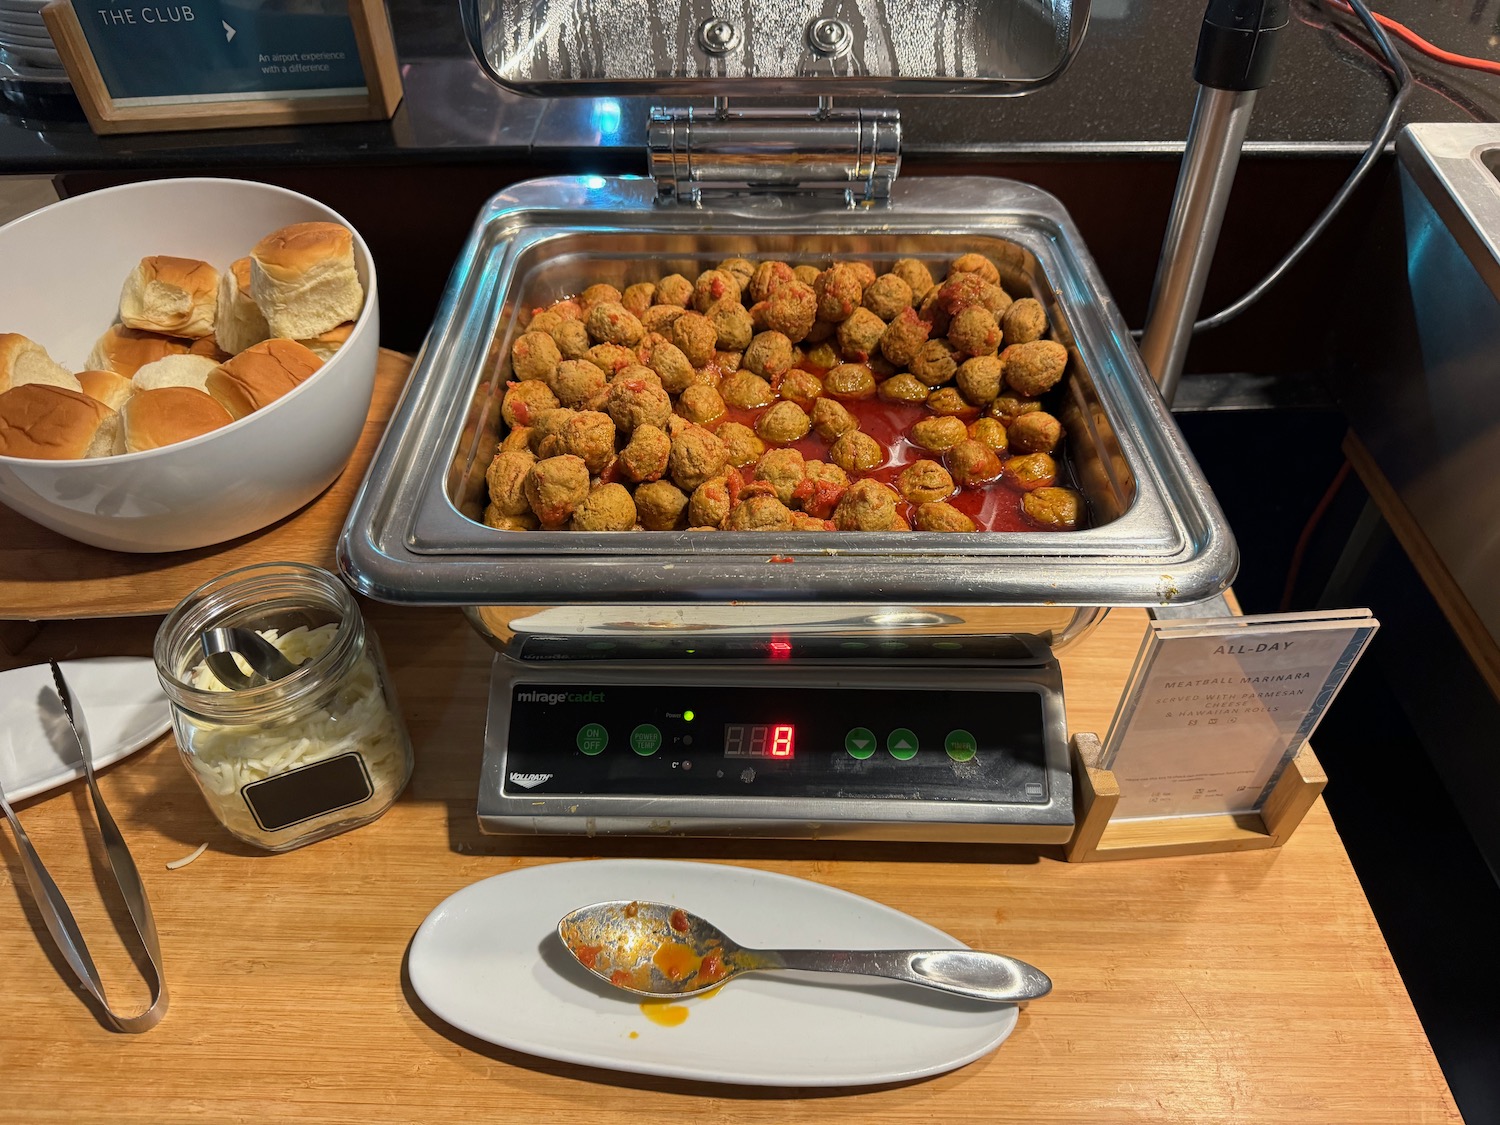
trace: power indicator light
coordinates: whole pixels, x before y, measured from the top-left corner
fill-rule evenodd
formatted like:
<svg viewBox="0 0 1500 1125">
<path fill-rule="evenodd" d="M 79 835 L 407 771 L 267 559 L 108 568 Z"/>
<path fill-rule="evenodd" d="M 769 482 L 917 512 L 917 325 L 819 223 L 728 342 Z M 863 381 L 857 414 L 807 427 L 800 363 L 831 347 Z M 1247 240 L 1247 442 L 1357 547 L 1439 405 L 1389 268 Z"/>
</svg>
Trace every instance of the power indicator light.
<svg viewBox="0 0 1500 1125">
<path fill-rule="evenodd" d="M 695 716 L 695 712 L 691 710 L 688 710 L 683 712 L 683 720 L 686 722 L 690 722 L 694 720 Z"/>
</svg>

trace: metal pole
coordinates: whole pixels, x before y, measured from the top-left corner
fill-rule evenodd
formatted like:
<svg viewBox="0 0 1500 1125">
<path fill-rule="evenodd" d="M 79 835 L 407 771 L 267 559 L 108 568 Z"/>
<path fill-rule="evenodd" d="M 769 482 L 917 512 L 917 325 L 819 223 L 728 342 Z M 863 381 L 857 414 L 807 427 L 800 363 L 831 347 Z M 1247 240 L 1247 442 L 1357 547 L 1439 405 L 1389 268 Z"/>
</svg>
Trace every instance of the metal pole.
<svg viewBox="0 0 1500 1125">
<path fill-rule="evenodd" d="M 1140 348 L 1146 366 L 1169 406 L 1175 397 L 1232 186 L 1257 92 L 1253 90 L 1239 91 L 1200 86 L 1195 106 Z"/>
</svg>

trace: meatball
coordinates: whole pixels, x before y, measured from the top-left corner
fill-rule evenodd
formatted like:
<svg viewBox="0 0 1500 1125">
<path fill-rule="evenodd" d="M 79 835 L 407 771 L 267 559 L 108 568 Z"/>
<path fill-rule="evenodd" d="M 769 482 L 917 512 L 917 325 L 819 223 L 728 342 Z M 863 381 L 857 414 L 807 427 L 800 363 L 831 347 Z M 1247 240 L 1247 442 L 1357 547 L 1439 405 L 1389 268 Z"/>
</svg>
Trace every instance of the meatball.
<svg viewBox="0 0 1500 1125">
<path fill-rule="evenodd" d="M 966 308 L 973 306 L 987 307 L 986 302 L 987 290 L 992 287 L 979 275 L 967 272 L 951 273 L 948 278 L 939 288 L 936 294 L 936 306 L 950 316 L 955 316 Z"/>
<path fill-rule="evenodd" d="M 780 332 L 792 341 L 799 341 L 807 337 L 814 327 L 818 310 L 818 299 L 814 288 L 800 281 L 795 280 L 777 286 L 767 298 L 764 313 L 764 327 L 769 330 Z"/>
<path fill-rule="evenodd" d="M 1001 332 L 994 316 L 986 309 L 980 306 L 968 306 L 953 316 L 947 336 L 948 340 L 960 353 L 970 356 L 986 356 L 994 354 L 998 350 L 1001 339 Z"/>
<path fill-rule="evenodd" d="M 557 455 L 562 450 L 557 447 L 557 437 L 568 420 L 575 416 L 577 412 L 566 408 L 557 408 L 536 412 L 531 430 L 531 451 L 543 458 Z"/>
<path fill-rule="evenodd" d="M 810 287 L 814 285 L 818 277 L 822 272 L 818 267 L 806 264 L 794 266 L 793 272 L 796 280 Z"/>
<path fill-rule="evenodd" d="M 973 520 L 946 502 L 930 502 L 918 506 L 915 512 L 914 521 L 917 530 L 933 532 L 971 532 L 977 529 Z"/>
<path fill-rule="evenodd" d="M 591 491 L 575 509 L 571 517 L 570 526 L 574 531 L 629 531 L 635 527 L 637 516 L 636 505 L 629 490 L 619 483 L 606 483 Z"/>
<path fill-rule="evenodd" d="M 940 416 L 920 420 L 913 425 L 909 435 L 911 441 L 922 448 L 935 452 L 942 452 L 968 439 L 967 428 L 961 419 L 950 416 Z"/>
<path fill-rule="evenodd" d="M 792 341 L 787 335 L 775 330 L 769 330 L 756 335 L 745 350 L 743 358 L 744 367 L 755 374 L 767 379 L 774 379 L 785 373 L 791 366 L 794 357 Z"/>
<path fill-rule="evenodd" d="M 886 329 L 886 324 L 882 319 L 866 308 L 859 308 L 839 324 L 836 336 L 839 346 L 849 360 L 866 361 L 878 347 Z"/>
<path fill-rule="evenodd" d="M 662 387 L 670 393 L 679 393 L 694 382 L 694 366 L 678 346 L 669 343 L 657 346 L 649 357 L 648 366 L 660 378 Z"/>
<path fill-rule="evenodd" d="M 690 525 L 696 527 L 719 527 L 727 517 L 733 505 L 733 500 L 728 479 L 724 477 L 714 477 L 694 490 L 687 506 L 687 517 Z"/>
<path fill-rule="evenodd" d="M 524 425 L 512 427 L 499 444 L 497 452 L 509 452 L 513 451 L 530 452 L 532 428 Z"/>
<path fill-rule="evenodd" d="M 896 506 L 899 500 L 898 494 L 888 486 L 871 479 L 862 479 L 854 482 L 843 495 L 832 517 L 836 528 L 840 530 L 865 531 L 892 530 L 897 522 Z"/>
<path fill-rule="evenodd" d="M 655 304 L 639 315 L 644 329 L 648 332 L 656 332 L 665 333 L 670 331 L 670 326 L 685 310 L 680 306 L 665 304 Z"/>
<path fill-rule="evenodd" d="M 751 369 L 737 372 L 724 379 L 719 386 L 719 392 L 728 405 L 743 409 L 750 409 L 769 404 L 776 399 L 771 384 L 764 378 L 756 374 Z"/>
<path fill-rule="evenodd" d="M 912 292 L 914 301 L 925 295 L 935 284 L 928 267 L 918 259 L 906 258 L 897 261 L 890 272 L 904 281 Z"/>
<path fill-rule="evenodd" d="M 864 286 L 858 271 L 848 264 L 836 264 L 820 274 L 814 286 L 817 319 L 831 323 L 843 322 L 861 304 Z"/>
<path fill-rule="evenodd" d="M 574 408 L 584 407 L 593 402 L 604 392 L 606 385 L 606 374 L 595 364 L 586 360 L 564 360 L 557 366 L 549 383 L 559 402 L 564 406 Z"/>
<path fill-rule="evenodd" d="M 723 444 L 712 431 L 698 425 L 689 425 L 673 437 L 669 463 L 669 472 L 674 482 L 685 491 L 690 491 L 707 480 L 722 473 L 727 464 L 727 452 Z"/>
<path fill-rule="evenodd" d="M 831 520 L 818 518 L 801 511 L 793 510 L 791 514 L 792 523 L 791 530 L 796 531 L 827 531 L 835 529 Z"/>
<path fill-rule="evenodd" d="M 1024 298 L 1015 301 L 1005 310 L 1001 324 L 1005 341 L 1010 344 L 1028 343 L 1042 338 L 1047 330 L 1047 317 L 1040 302 L 1032 298 Z"/>
<path fill-rule="evenodd" d="M 911 374 L 929 387 L 936 387 L 948 383 L 955 377 L 959 362 L 954 348 L 945 340 L 935 339 L 924 344 L 910 365 Z"/>
<path fill-rule="evenodd" d="M 955 482 L 962 488 L 977 488 L 998 478 L 1002 471 L 1002 465 L 995 451 L 984 443 L 966 438 L 949 449 L 945 455 L 948 467 Z"/>
<path fill-rule="evenodd" d="M 639 319 L 618 301 L 605 301 L 590 306 L 586 322 L 586 326 L 590 336 L 600 343 L 611 343 L 631 347 L 638 344 L 644 334 L 644 329 Z"/>
<path fill-rule="evenodd" d="M 685 526 L 685 518 L 688 506 L 688 496 L 672 483 L 660 480 L 642 484 L 635 490 L 634 497 L 638 519 L 644 529 L 657 531 L 677 529 Z"/>
<path fill-rule="evenodd" d="M 670 339 L 686 356 L 694 367 L 701 367 L 712 359 L 717 348 L 718 331 L 712 322 L 699 313 L 685 312 L 671 323 Z"/>
<path fill-rule="evenodd" d="M 734 277 L 739 284 L 742 291 L 748 286 L 756 270 L 756 264 L 744 258 L 730 258 L 720 263 L 716 268 L 720 271 L 727 273 Z"/>
<path fill-rule="evenodd" d="M 859 423 L 851 413 L 840 403 L 830 398 L 819 398 L 813 405 L 810 415 L 811 426 L 824 442 L 831 444 L 845 433 L 859 428 Z"/>
<path fill-rule="evenodd" d="M 793 494 L 806 478 L 804 456 L 794 448 L 771 449 L 756 463 L 755 480 L 768 483 L 774 488 L 777 498 L 789 507 L 793 501 Z"/>
<path fill-rule="evenodd" d="M 807 350 L 805 356 L 806 362 L 817 368 L 826 371 L 838 365 L 843 360 L 838 350 L 832 343 L 824 342 L 813 346 Z"/>
<path fill-rule="evenodd" d="M 690 303 L 694 293 L 694 284 L 680 274 L 674 273 L 663 278 L 657 282 L 656 293 L 656 300 L 658 304 L 670 305 L 685 309 Z"/>
<path fill-rule="evenodd" d="M 1004 463 L 1004 470 L 1009 477 L 1013 478 L 1018 486 L 1028 491 L 1055 485 L 1057 470 L 1055 460 L 1049 455 L 1041 452 L 1008 458 Z"/>
<path fill-rule="evenodd" d="M 592 343 L 586 327 L 581 321 L 571 320 L 562 320 L 552 335 L 562 358 L 575 360 L 586 358 Z"/>
<path fill-rule="evenodd" d="M 691 422 L 702 425 L 713 423 L 724 417 L 726 410 L 725 402 L 716 389 L 711 386 L 701 384 L 688 387 L 679 396 L 676 413 Z"/>
<path fill-rule="evenodd" d="M 962 418 L 973 417 L 979 409 L 970 404 L 956 387 L 948 386 L 934 389 L 928 394 L 925 405 L 928 410 L 936 414 L 956 416 Z"/>
<path fill-rule="evenodd" d="M 914 462 L 902 470 L 897 479 L 897 488 L 904 499 L 913 504 L 920 504 L 947 499 L 955 490 L 954 480 L 943 466 L 933 461 L 924 459 Z"/>
<path fill-rule="evenodd" d="M 908 283 L 895 273 L 888 273 L 879 276 L 866 287 L 863 297 L 863 306 L 883 321 L 890 321 L 903 310 L 911 307 L 913 299 L 912 289 Z"/>
<path fill-rule="evenodd" d="M 870 398 L 876 393 L 876 381 L 872 370 L 866 365 L 859 363 L 845 363 L 831 369 L 824 377 L 823 383 L 825 394 L 839 399 L 854 400 Z"/>
<path fill-rule="evenodd" d="M 955 379 L 956 386 L 967 401 L 977 406 L 983 406 L 993 401 L 999 394 L 1002 382 L 1003 366 L 997 355 L 986 355 L 967 359 L 958 369 Z"/>
<path fill-rule="evenodd" d="M 606 376 L 611 376 L 626 367 L 636 364 L 639 358 L 635 351 L 626 346 L 610 343 L 596 344 L 588 350 L 585 358 L 605 372 Z"/>
<path fill-rule="evenodd" d="M 545 311 L 552 313 L 564 319 L 581 321 L 584 316 L 584 310 L 578 300 L 564 300 L 552 303 Z"/>
<path fill-rule="evenodd" d="M 755 427 L 756 433 L 770 445 L 787 445 L 806 436 L 811 427 L 809 416 L 799 405 L 789 400 L 776 403 L 756 420 Z"/>
<path fill-rule="evenodd" d="M 868 262 L 860 261 L 853 261 L 834 264 L 844 266 L 853 271 L 859 279 L 862 288 L 867 287 L 877 279 L 877 272 Z"/>
<path fill-rule="evenodd" d="M 620 303 L 638 319 L 651 307 L 655 304 L 656 284 L 648 282 L 643 282 L 630 285 L 623 292 Z"/>
<path fill-rule="evenodd" d="M 850 483 L 847 474 L 835 464 L 819 460 L 805 462 L 805 480 L 794 498 L 805 513 L 822 520 L 829 520 Z"/>
<path fill-rule="evenodd" d="M 1008 310 L 1013 303 L 1013 298 L 998 285 L 986 285 L 981 292 L 981 303 L 987 309 L 999 320 Z"/>
<path fill-rule="evenodd" d="M 663 429 L 651 424 L 640 424 L 635 427 L 628 442 L 620 452 L 617 462 L 621 475 L 632 482 L 646 482 L 659 480 L 666 470 L 672 442 Z"/>
<path fill-rule="evenodd" d="M 1009 445 L 1006 428 L 995 418 L 983 417 L 969 424 L 968 429 L 969 437 L 986 445 L 998 453 L 1006 452 Z"/>
<path fill-rule="evenodd" d="M 562 324 L 568 322 L 559 313 L 549 310 L 537 310 L 531 318 L 526 327 L 526 332 L 541 332 L 552 336 Z"/>
<path fill-rule="evenodd" d="M 514 377 L 519 381 L 544 380 L 550 376 L 562 358 L 558 345 L 549 334 L 541 332 L 526 332 L 516 339 L 511 348 L 511 366 Z"/>
<path fill-rule="evenodd" d="M 1078 527 L 1083 509 L 1082 498 L 1075 490 L 1063 487 L 1043 486 L 1023 495 L 1021 504 L 1023 513 L 1034 523 L 1053 530 L 1073 530 Z"/>
<path fill-rule="evenodd" d="M 732 508 L 723 524 L 724 530 L 774 531 L 791 530 L 793 525 L 792 512 L 775 496 L 762 494 L 750 496 Z"/>
<path fill-rule="evenodd" d="M 594 306 L 603 303 L 619 304 L 623 296 L 617 288 L 608 284 L 602 283 L 590 286 L 584 290 L 577 300 L 583 311 L 585 317 Z"/>
<path fill-rule="evenodd" d="M 872 470 L 883 464 L 886 458 L 886 452 L 879 442 L 858 430 L 852 430 L 843 434 L 834 442 L 829 451 L 829 460 L 846 472 L 852 473 Z"/>
<path fill-rule="evenodd" d="M 545 382 L 533 381 L 508 383 L 501 409 L 501 417 L 509 426 L 531 425 L 541 412 L 557 408 L 559 404 L 557 397 Z"/>
<path fill-rule="evenodd" d="M 914 309 L 906 308 L 899 311 L 895 318 L 886 326 L 880 339 L 879 349 L 884 357 L 899 368 L 909 366 L 927 342 L 932 326 L 920 318 Z"/>
<path fill-rule="evenodd" d="M 837 323 L 820 320 L 817 320 L 800 343 L 807 345 L 814 345 L 831 340 L 836 336 Z"/>
<path fill-rule="evenodd" d="M 610 385 L 604 408 L 620 433 L 628 435 L 643 424 L 663 429 L 672 411 L 672 403 L 669 394 L 660 386 L 638 377 L 623 377 L 618 377 Z"/>
<path fill-rule="evenodd" d="M 715 327 L 717 334 L 716 349 L 731 351 L 743 351 L 749 344 L 754 333 L 749 314 L 738 301 L 722 300 L 710 306 L 704 314 Z"/>
<path fill-rule="evenodd" d="M 1041 410 L 1041 403 L 1035 399 L 1004 392 L 998 396 L 989 408 L 990 414 L 1007 426 L 1013 424 L 1016 419 L 1024 415 Z"/>
<path fill-rule="evenodd" d="M 806 409 L 810 409 L 823 395 L 823 382 L 818 376 L 802 368 L 791 368 L 782 378 L 776 388 L 778 394 L 784 400 L 794 402 Z"/>
<path fill-rule="evenodd" d="M 639 381 L 654 387 L 661 388 L 662 384 L 661 377 L 648 367 L 638 363 L 627 366 L 621 369 L 612 376 L 609 381 L 611 386 L 617 383 L 629 381 Z"/>
<path fill-rule="evenodd" d="M 955 274 L 976 274 L 991 285 L 999 285 L 999 272 L 994 263 L 979 253 L 969 253 L 961 256 L 953 262 L 949 269 L 950 277 Z"/>
<path fill-rule="evenodd" d="M 754 302 L 766 302 L 779 286 L 796 280 L 796 276 L 792 267 L 784 261 L 764 261 L 756 268 L 748 286 L 750 299 Z"/>
<path fill-rule="evenodd" d="M 733 373 L 743 367 L 743 350 L 718 350 L 711 365 L 717 367 L 721 374 L 725 375 Z"/>
<path fill-rule="evenodd" d="M 924 403 L 931 389 L 910 373 L 903 373 L 892 377 L 879 384 L 877 392 L 883 401 L 916 404 Z"/>
<path fill-rule="evenodd" d="M 1005 348 L 1001 355 L 1005 368 L 1005 380 L 1008 386 L 1020 394 L 1028 396 L 1039 396 L 1057 384 L 1064 374 L 1068 357 L 1066 348 L 1057 342 L 1048 340 L 1038 340 L 1027 343 L 1014 344 Z"/>
<path fill-rule="evenodd" d="M 536 459 L 530 452 L 512 451 L 501 451 L 492 461 L 486 472 L 490 507 L 495 509 L 497 514 L 511 517 L 520 516 L 530 511 L 525 492 L 526 479 Z"/>
<path fill-rule="evenodd" d="M 578 411 L 564 423 L 557 435 L 561 453 L 578 457 L 584 462 L 592 475 L 601 472 L 614 457 L 616 429 L 614 424 L 607 414 L 596 411 Z"/>
<path fill-rule="evenodd" d="M 482 516 L 482 521 L 486 527 L 506 531 L 522 531 L 535 530 L 541 525 L 529 508 L 520 516 L 508 516 L 499 512 L 492 503 L 486 507 Z"/>
<path fill-rule="evenodd" d="M 727 452 L 728 463 L 736 467 L 743 467 L 756 461 L 766 450 L 766 445 L 752 428 L 739 423 L 727 422 L 717 428 L 715 433 L 724 444 Z"/>
<path fill-rule="evenodd" d="M 721 270 L 708 270 L 700 274 L 693 287 L 692 307 L 700 313 L 704 313 L 714 304 L 725 299 L 738 304 L 740 300 L 740 284 L 734 275 Z"/>
<path fill-rule="evenodd" d="M 1052 453 L 1062 438 L 1062 425 L 1056 417 L 1043 411 L 1034 411 L 1016 419 L 1009 428 L 1008 433 L 1011 448 L 1018 454 Z"/>
<path fill-rule="evenodd" d="M 526 497 L 532 511 L 545 528 L 560 528 L 567 523 L 575 508 L 587 497 L 589 490 L 589 470 L 581 458 L 570 455 L 560 455 L 536 461 L 529 471 L 524 488 Z"/>
</svg>

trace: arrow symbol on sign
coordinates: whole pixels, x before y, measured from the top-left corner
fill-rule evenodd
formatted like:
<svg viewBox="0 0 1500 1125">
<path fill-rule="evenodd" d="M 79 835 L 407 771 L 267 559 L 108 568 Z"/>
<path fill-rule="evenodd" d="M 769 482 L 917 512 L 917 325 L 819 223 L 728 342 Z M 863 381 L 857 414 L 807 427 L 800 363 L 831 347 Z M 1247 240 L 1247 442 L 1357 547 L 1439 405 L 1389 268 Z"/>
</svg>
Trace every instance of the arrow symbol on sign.
<svg viewBox="0 0 1500 1125">
<path fill-rule="evenodd" d="M 863 749 L 871 744 L 869 739 L 855 739 L 851 741 L 856 748 Z"/>
<path fill-rule="evenodd" d="M 237 33 L 237 31 L 226 22 L 221 20 L 221 25 L 224 29 L 226 33 L 226 42 L 231 42 Z"/>
</svg>

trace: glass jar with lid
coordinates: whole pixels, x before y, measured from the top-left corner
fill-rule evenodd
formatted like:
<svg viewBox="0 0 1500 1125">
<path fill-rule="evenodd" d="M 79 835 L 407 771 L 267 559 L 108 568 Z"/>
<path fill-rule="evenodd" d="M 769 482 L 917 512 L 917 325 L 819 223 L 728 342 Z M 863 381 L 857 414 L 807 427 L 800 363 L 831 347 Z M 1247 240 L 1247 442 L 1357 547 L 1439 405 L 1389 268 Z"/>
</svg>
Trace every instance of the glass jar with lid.
<svg viewBox="0 0 1500 1125">
<path fill-rule="evenodd" d="M 336 576 L 310 565 L 285 562 L 255 565 L 227 573 L 190 593 L 163 622 L 153 646 L 158 675 L 171 704 L 174 732 L 183 759 L 216 817 L 239 839 L 271 851 L 286 851 L 370 822 L 386 811 L 406 785 L 412 770 L 412 750 L 375 634 L 367 628 L 352 594 Z M 213 630 L 249 630 L 272 644 L 293 667 L 278 678 L 250 675 L 228 684 L 211 670 L 204 635 Z M 232 658 L 244 674 L 253 666 L 238 654 Z"/>
</svg>

